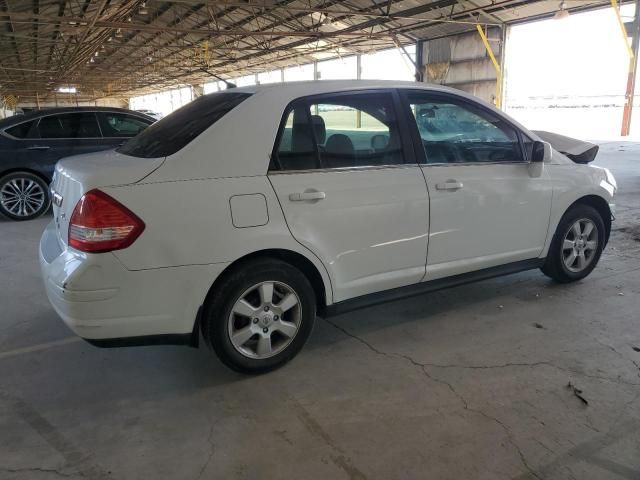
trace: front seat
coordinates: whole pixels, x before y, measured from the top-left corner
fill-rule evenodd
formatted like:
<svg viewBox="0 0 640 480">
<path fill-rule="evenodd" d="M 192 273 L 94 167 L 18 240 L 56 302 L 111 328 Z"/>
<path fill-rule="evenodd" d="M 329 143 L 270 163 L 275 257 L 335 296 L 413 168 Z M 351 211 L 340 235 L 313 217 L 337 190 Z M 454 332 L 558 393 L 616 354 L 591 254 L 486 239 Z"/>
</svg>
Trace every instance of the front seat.
<svg viewBox="0 0 640 480">
<path fill-rule="evenodd" d="M 322 152 L 323 163 L 328 168 L 335 168 L 355 166 L 355 151 L 353 143 L 347 135 L 341 134 L 333 134 L 328 139 L 325 145 L 324 153 Z"/>
</svg>

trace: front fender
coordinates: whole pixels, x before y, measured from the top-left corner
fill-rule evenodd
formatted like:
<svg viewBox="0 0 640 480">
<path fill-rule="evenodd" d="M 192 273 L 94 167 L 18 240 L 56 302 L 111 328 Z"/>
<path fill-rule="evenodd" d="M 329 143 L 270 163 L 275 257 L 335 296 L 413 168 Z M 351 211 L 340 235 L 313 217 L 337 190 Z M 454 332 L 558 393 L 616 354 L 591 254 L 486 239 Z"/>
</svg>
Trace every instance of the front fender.
<svg viewBox="0 0 640 480">
<path fill-rule="evenodd" d="M 609 182 L 604 169 L 597 167 L 570 164 L 554 165 L 544 165 L 549 171 L 553 186 L 552 201 L 547 239 L 541 256 L 546 257 L 552 240 L 560 220 L 567 210 L 575 203 L 582 200 L 589 205 L 594 201 L 606 206 L 609 217 L 604 219 L 606 224 L 611 218 L 611 207 L 617 187 Z"/>
</svg>

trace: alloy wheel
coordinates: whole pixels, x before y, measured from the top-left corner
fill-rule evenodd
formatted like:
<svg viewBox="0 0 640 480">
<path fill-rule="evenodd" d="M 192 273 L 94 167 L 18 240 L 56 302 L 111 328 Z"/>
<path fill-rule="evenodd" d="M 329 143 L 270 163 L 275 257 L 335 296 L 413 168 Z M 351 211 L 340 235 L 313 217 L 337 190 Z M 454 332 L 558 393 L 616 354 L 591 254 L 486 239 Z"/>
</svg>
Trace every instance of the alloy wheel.
<svg viewBox="0 0 640 480">
<path fill-rule="evenodd" d="M 567 232 L 563 241 L 562 250 L 562 254 L 564 265 L 570 272 L 579 273 L 586 269 L 592 262 L 596 255 L 598 244 L 598 232 L 597 227 L 594 222 L 587 218 L 583 218 L 576 221 Z"/>
<path fill-rule="evenodd" d="M 300 328 L 302 317 L 302 308 L 300 299 L 294 290 L 289 286 L 281 282 L 271 281 L 265 281 L 253 286 L 240 295 L 234 304 L 228 319 L 228 330 L 231 343 L 238 352 L 247 357 L 255 359 L 264 359 L 272 357 L 283 351 L 290 345 Z"/>
<path fill-rule="evenodd" d="M 37 182 L 28 178 L 13 178 L 0 186 L 0 203 L 4 210 L 17 217 L 28 217 L 40 211 L 45 203 L 46 199 L 46 194 L 41 185 Z"/>
</svg>

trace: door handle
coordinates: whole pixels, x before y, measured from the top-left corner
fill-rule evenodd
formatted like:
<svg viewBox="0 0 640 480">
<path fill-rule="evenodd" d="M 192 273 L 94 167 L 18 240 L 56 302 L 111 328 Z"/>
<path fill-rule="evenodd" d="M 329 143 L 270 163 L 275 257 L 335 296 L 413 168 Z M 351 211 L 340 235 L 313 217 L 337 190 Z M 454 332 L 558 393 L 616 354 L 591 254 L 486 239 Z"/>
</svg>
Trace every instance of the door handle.
<svg viewBox="0 0 640 480">
<path fill-rule="evenodd" d="M 326 198 L 325 192 L 317 191 L 307 191 L 300 193 L 293 193 L 289 195 L 289 200 L 293 202 L 306 201 L 318 201 Z"/>
<path fill-rule="evenodd" d="M 452 179 L 451 180 L 447 180 L 446 182 L 436 184 L 436 189 L 439 190 L 455 191 L 463 188 L 463 183 Z"/>
<path fill-rule="evenodd" d="M 34 145 L 36 146 L 31 146 L 27 147 L 27 150 L 46 150 L 50 149 L 50 146 L 42 146 Z"/>
</svg>

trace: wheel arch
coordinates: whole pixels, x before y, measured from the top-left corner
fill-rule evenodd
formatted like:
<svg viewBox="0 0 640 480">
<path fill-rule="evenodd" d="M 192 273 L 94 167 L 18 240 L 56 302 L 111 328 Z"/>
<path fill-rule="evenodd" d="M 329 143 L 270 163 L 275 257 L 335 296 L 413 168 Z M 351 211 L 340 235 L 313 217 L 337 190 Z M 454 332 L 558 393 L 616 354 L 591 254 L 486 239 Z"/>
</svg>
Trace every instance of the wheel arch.
<svg viewBox="0 0 640 480">
<path fill-rule="evenodd" d="M 565 213 L 571 209 L 574 206 L 578 204 L 590 206 L 596 210 L 600 215 L 605 225 L 605 246 L 608 241 L 610 236 L 612 225 L 612 214 L 608 202 L 601 196 L 590 194 L 592 195 L 586 195 L 573 202 L 565 211 Z"/>
<path fill-rule="evenodd" d="M 243 256 L 230 263 L 217 277 L 210 288 L 205 299 L 205 303 L 210 296 L 225 279 L 229 275 L 246 264 L 258 259 L 269 258 L 281 260 L 299 269 L 307 278 L 311 284 L 317 299 L 317 307 L 320 312 L 324 310 L 329 300 L 327 289 L 330 289 L 330 285 L 326 285 L 320 272 L 313 262 L 300 253 L 286 249 L 263 249 Z"/>
<path fill-rule="evenodd" d="M 46 183 L 48 186 L 51 182 L 51 179 L 46 177 L 45 175 L 38 171 L 33 169 L 20 167 L 14 167 L 0 172 L 0 178 L 4 177 L 4 176 L 16 173 L 28 173 L 36 176 Z"/>
</svg>

